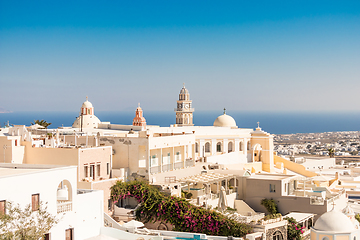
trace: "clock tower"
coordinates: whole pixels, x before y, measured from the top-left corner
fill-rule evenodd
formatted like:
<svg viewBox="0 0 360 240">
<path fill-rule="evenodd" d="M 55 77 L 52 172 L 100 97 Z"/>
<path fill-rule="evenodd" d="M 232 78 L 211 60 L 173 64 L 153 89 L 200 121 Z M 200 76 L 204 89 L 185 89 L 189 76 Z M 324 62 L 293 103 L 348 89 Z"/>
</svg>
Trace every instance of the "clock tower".
<svg viewBox="0 0 360 240">
<path fill-rule="evenodd" d="M 179 95 L 179 99 L 177 102 L 177 108 L 175 108 L 176 116 L 176 125 L 179 126 L 193 126 L 193 116 L 194 108 L 192 108 L 192 100 L 190 100 L 190 96 L 189 92 L 185 87 L 185 83 L 182 88 Z"/>
</svg>

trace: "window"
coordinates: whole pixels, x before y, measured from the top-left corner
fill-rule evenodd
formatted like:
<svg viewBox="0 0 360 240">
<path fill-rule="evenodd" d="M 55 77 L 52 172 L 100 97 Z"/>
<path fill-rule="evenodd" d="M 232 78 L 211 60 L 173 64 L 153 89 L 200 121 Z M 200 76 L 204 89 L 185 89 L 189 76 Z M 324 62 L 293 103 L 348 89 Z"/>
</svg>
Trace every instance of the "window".
<svg viewBox="0 0 360 240">
<path fill-rule="evenodd" d="M 15 140 L 15 146 L 18 146 L 18 142 L 19 141 Z"/>
<path fill-rule="evenodd" d="M 39 210 L 39 194 L 33 194 L 32 197 L 32 211 L 36 211 Z"/>
<path fill-rule="evenodd" d="M 95 171 L 95 166 L 94 165 L 90 165 L 90 178 L 96 179 L 95 178 L 95 173 L 94 175 Z"/>
<path fill-rule="evenodd" d="M 199 151 L 199 147 L 197 141 L 195 144 L 195 152 L 198 153 Z"/>
<path fill-rule="evenodd" d="M 222 151 L 222 147 L 221 142 L 218 142 L 216 146 L 216 148 L 217 152 L 221 152 Z"/>
<path fill-rule="evenodd" d="M 0 202 L 0 214 L 5 214 L 6 212 L 6 202 L 7 201 L 3 200 L 1 201 Z"/>
<path fill-rule="evenodd" d="M 48 233 L 44 235 L 43 239 L 46 240 L 50 240 L 50 234 Z"/>
<path fill-rule="evenodd" d="M 239 147 L 239 151 L 243 151 L 243 142 L 240 142 Z"/>
<path fill-rule="evenodd" d="M 89 176 L 88 171 L 88 166 L 84 166 L 84 176 L 87 177 Z"/>
<path fill-rule="evenodd" d="M 110 163 L 107 163 L 107 175 L 110 175 Z"/>
<path fill-rule="evenodd" d="M 275 184 L 270 184 L 270 192 L 275 192 Z"/>
<path fill-rule="evenodd" d="M 176 152 L 175 158 L 175 162 L 177 162 L 181 161 L 181 156 L 180 152 Z"/>
<path fill-rule="evenodd" d="M 210 152 L 210 143 L 208 142 L 206 142 L 205 147 L 205 152 Z"/>
<path fill-rule="evenodd" d="M 99 173 L 101 173 L 100 170 L 100 164 L 97 165 L 97 171 L 96 169 L 97 173 L 97 177 L 98 176 L 102 175 Z"/>
<path fill-rule="evenodd" d="M 250 142 L 247 142 L 247 150 L 250 150 Z"/>
<path fill-rule="evenodd" d="M 233 150 L 233 144 L 234 143 L 230 142 L 228 144 L 228 152 L 232 152 Z"/>
<path fill-rule="evenodd" d="M 283 237 L 280 231 L 275 231 L 277 232 L 274 232 L 273 236 L 272 234 L 272 239 L 275 240 L 282 240 L 283 238 Z"/>
<path fill-rule="evenodd" d="M 70 229 L 66 229 L 65 232 L 65 240 L 73 240 L 73 229 L 72 228 Z"/>
<path fill-rule="evenodd" d="M 153 155 L 151 159 L 151 167 L 154 166 L 158 166 L 158 159 L 156 155 Z"/>
</svg>

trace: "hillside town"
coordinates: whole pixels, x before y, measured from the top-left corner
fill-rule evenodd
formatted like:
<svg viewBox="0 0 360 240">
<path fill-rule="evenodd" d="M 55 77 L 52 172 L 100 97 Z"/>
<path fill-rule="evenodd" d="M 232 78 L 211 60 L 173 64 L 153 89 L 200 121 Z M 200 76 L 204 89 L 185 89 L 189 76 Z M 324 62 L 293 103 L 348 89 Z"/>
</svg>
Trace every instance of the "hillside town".
<svg viewBox="0 0 360 240">
<path fill-rule="evenodd" d="M 28 206 L 28 210 L 34 214 L 45 214 L 51 223 L 41 227 L 29 228 L 35 232 L 39 230 L 43 239 L 83 239 L 87 240 L 152 239 L 237 239 L 264 240 L 309 239 L 313 240 L 340 239 L 356 240 L 360 235 L 358 216 L 360 212 L 360 167 L 356 164 L 343 162 L 337 165 L 334 156 L 345 154 L 357 155 L 359 144 L 359 132 L 276 135 L 264 131 L 259 124 L 256 129 L 242 128 L 226 111 L 214 120 L 213 126 L 193 126 L 194 110 L 188 89 L 183 85 L 175 105 L 175 124 L 165 127 L 147 125 L 144 111 L 139 104 L 135 111 L 132 125 L 103 122 L 95 115 L 95 108 L 87 97 L 80 108 L 80 113 L 71 126 L 53 129 L 42 120 L 30 126 L 20 125 L 1 128 L 0 135 L 0 192 L 0 234 L 13 237 L 22 230 L 13 214 Z M 322 158 L 304 157 L 298 154 L 309 156 L 323 155 Z M 14 212 L 16 203 L 20 207 Z"/>
<path fill-rule="evenodd" d="M 331 155 L 338 156 L 358 156 L 360 148 L 360 131 L 344 131 L 342 132 L 335 132 L 313 133 L 282 134 L 274 135 L 274 139 L 275 149 L 278 155 L 312 155 L 327 156 Z"/>
</svg>

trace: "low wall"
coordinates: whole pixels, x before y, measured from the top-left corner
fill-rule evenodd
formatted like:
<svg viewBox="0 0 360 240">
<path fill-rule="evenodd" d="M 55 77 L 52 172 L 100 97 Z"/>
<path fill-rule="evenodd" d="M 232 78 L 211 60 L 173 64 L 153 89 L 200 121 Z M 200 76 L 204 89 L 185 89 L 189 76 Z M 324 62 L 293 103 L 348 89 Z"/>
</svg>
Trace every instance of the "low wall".
<svg viewBox="0 0 360 240">
<path fill-rule="evenodd" d="M 277 163 L 283 163 L 284 167 L 285 168 L 302 175 L 308 177 L 312 177 L 317 176 L 317 174 L 313 172 L 306 170 L 307 169 L 303 166 L 294 162 L 287 160 L 278 156 L 274 155 L 274 162 L 275 166 Z"/>
</svg>

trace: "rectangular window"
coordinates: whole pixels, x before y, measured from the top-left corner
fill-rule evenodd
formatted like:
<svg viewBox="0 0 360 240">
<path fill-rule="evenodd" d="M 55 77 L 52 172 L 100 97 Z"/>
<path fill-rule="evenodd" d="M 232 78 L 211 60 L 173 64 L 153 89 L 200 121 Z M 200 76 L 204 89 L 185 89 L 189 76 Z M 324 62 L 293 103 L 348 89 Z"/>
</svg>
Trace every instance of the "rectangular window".
<svg viewBox="0 0 360 240">
<path fill-rule="evenodd" d="M 84 166 L 84 175 L 86 179 L 89 175 L 88 172 L 88 166 Z"/>
<path fill-rule="evenodd" d="M 48 233 L 44 235 L 43 239 L 46 240 L 50 240 L 50 234 Z"/>
<path fill-rule="evenodd" d="M 110 175 L 110 163 L 107 163 L 107 175 Z"/>
<path fill-rule="evenodd" d="M 7 201 L 4 200 L 0 201 L 0 215 L 3 214 L 7 213 L 6 212 L 6 202 Z"/>
<path fill-rule="evenodd" d="M 73 240 L 73 229 L 72 228 L 70 229 L 66 229 L 65 232 L 65 240 Z"/>
<path fill-rule="evenodd" d="M 37 211 L 39 208 L 39 194 L 33 194 L 32 197 L 32 211 Z"/>
<path fill-rule="evenodd" d="M 270 192 L 275 192 L 275 184 L 270 184 Z"/>
<path fill-rule="evenodd" d="M 96 179 L 95 178 L 95 166 L 94 165 L 90 165 L 90 178 Z"/>
<path fill-rule="evenodd" d="M 100 170 L 100 164 L 97 165 L 97 171 L 96 169 L 97 173 L 97 177 L 98 176 L 102 175 L 99 173 L 101 173 Z"/>
</svg>

